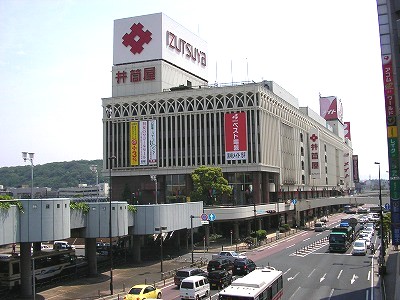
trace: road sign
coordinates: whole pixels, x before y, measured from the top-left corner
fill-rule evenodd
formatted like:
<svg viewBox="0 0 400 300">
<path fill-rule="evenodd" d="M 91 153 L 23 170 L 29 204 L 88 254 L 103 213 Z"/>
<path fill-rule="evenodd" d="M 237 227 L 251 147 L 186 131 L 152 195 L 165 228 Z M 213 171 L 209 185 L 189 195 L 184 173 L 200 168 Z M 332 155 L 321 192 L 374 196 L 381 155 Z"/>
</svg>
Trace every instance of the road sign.
<svg viewBox="0 0 400 300">
<path fill-rule="evenodd" d="M 390 204 L 389 203 L 385 203 L 384 207 L 385 207 L 386 210 L 390 210 Z"/>
<path fill-rule="evenodd" d="M 208 220 L 211 221 L 215 221 L 216 217 L 215 214 L 211 213 L 208 215 Z"/>
<path fill-rule="evenodd" d="M 292 199 L 292 202 L 295 206 L 297 202 L 297 199 Z"/>
<path fill-rule="evenodd" d="M 209 221 L 203 221 L 202 219 L 201 224 L 204 225 L 208 225 L 209 223 Z"/>
<path fill-rule="evenodd" d="M 202 221 L 208 221 L 208 215 L 204 213 L 203 213 L 200 218 L 201 218 Z"/>
</svg>

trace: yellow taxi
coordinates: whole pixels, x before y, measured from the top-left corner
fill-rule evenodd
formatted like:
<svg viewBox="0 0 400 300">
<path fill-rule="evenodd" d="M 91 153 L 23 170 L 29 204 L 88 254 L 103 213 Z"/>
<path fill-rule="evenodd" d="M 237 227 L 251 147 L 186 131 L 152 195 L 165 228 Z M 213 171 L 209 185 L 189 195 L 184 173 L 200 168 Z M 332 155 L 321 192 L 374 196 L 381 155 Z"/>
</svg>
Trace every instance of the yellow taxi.
<svg viewBox="0 0 400 300">
<path fill-rule="evenodd" d="M 132 287 L 129 291 L 127 295 L 125 295 L 123 299 L 126 300 L 141 300 L 151 298 L 155 298 L 160 299 L 162 298 L 162 294 L 161 290 L 154 287 L 155 286 L 142 284 L 140 285 L 136 285 Z"/>
</svg>

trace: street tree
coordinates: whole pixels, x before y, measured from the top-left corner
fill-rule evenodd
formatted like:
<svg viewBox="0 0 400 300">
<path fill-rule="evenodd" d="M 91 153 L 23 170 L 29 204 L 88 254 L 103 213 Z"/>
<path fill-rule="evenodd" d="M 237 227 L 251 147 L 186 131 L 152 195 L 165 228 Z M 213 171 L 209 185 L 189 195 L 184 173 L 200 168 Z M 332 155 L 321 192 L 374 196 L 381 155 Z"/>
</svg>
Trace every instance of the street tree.
<svg viewBox="0 0 400 300">
<path fill-rule="evenodd" d="M 228 181 L 224 177 L 221 168 L 217 167 L 211 167 L 201 166 L 192 172 L 191 176 L 193 181 L 194 188 L 191 194 L 191 199 L 194 201 L 203 201 L 203 203 L 208 205 L 212 205 L 220 203 L 223 196 L 230 196 L 232 193 L 232 188 L 228 185 Z"/>
</svg>

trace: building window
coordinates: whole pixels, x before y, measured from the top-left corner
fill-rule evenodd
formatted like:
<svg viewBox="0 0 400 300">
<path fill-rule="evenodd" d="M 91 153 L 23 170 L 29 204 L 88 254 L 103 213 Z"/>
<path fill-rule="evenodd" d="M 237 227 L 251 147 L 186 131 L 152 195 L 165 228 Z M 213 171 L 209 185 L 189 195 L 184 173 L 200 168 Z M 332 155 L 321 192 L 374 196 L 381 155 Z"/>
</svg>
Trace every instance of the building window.
<svg viewBox="0 0 400 300">
<path fill-rule="evenodd" d="M 303 133 L 300 133 L 300 141 L 303 142 Z"/>
</svg>

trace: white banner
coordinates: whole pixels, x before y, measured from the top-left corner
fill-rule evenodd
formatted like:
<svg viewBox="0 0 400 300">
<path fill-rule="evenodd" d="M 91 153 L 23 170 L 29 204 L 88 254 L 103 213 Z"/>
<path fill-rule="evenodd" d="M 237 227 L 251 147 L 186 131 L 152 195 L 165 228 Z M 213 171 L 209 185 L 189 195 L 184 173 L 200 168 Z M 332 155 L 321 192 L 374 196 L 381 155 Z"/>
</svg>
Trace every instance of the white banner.
<svg viewBox="0 0 400 300">
<path fill-rule="evenodd" d="M 148 165 L 148 125 L 147 121 L 140 121 L 139 124 L 139 132 L 140 144 L 139 142 L 140 150 L 139 154 L 140 160 L 140 164 L 141 166 L 146 165 Z"/>
<path fill-rule="evenodd" d="M 149 163 L 150 165 L 154 165 L 157 164 L 157 124 L 156 120 L 150 120 L 149 122 L 148 120 L 149 131 L 148 129 L 149 137 Z"/>
<path fill-rule="evenodd" d="M 309 134 L 309 142 L 308 147 L 309 145 L 310 161 L 310 168 L 311 166 L 310 173 L 311 179 L 317 179 L 321 177 L 320 164 L 321 163 L 320 156 L 320 147 L 319 134 L 319 130 L 315 128 L 311 128 Z"/>
</svg>

